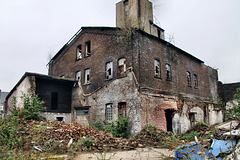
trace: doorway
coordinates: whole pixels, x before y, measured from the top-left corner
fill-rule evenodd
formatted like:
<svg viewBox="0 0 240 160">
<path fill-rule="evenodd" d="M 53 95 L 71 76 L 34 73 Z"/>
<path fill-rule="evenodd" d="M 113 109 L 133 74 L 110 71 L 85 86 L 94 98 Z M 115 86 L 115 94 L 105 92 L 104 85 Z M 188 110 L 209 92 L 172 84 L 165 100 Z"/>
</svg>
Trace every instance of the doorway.
<svg viewBox="0 0 240 160">
<path fill-rule="evenodd" d="M 166 111 L 165 109 L 165 114 L 167 127 L 167 131 L 173 131 L 172 122 L 173 114 L 174 110 L 168 109 Z"/>
</svg>

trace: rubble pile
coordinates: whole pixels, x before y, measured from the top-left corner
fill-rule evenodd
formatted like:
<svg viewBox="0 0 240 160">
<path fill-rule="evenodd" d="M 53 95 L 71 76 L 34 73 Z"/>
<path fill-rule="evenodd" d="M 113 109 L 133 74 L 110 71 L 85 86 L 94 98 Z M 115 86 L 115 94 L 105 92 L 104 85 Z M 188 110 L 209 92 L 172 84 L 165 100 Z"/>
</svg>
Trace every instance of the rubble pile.
<svg viewBox="0 0 240 160">
<path fill-rule="evenodd" d="M 114 138 L 111 133 L 104 132 L 91 128 L 86 127 L 81 125 L 77 123 L 71 123 L 57 122 L 47 121 L 43 122 L 35 121 L 25 121 L 24 123 L 20 124 L 22 129 L 22 133 L 25 137 L 25 143 L 24 148 L 27 149 L 34 147 L 37 151 L 45 151 L 49 149 L 55 145 L 58 145 L 58 147 L 69 148 L 72 143 L 79 144 L 83 143 L 85 145 L 77 145 L 79 151 L 89 151 L 122 150 L 127 150 L 132 149 L 144 146 L 137 142 L 133 139 Z"/>
<path fill-rule="evenodd" d="M 166 137 L 172 136 L 171 135 L 171 133 L 162 131 L 162 130 L 155 128 L 145 128 L 135 136 L 135 140 L 141 144 L 145 146 L 160 147 L 164 146 L 166 143 Z"/>
</svg>

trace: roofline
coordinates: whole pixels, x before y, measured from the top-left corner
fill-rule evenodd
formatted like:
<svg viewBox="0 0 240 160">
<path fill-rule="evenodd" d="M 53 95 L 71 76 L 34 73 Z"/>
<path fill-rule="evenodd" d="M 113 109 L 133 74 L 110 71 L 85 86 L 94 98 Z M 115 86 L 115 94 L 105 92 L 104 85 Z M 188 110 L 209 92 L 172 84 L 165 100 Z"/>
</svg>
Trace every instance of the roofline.
<svg viewBox="0 0 240 160">
<path fill-rule="evenodd" d="M 25 73 L 13 88 L 8 94 L 5 99 L 8 99 L 10 96 L 16 89 L 27 76 L 34 76 L 38 78 L 46 79 L 51 80 L 56 80 L 64 82 L 64 81 L 66 82 L 70 82 L 74 83 L 76 81 L 73 79 L 63 78 L 52 76 L 41 74 L 37 73 L 25 72 Z"/>
<path fill-rule="evenodd" d="M 118 27 L 109 27 L 105 26 L 107 27 L 103 26 L 84 26 L 80 28 L 69 40 L 51 59 L 48 63 L 47 66 L 62 52 L 65 48 L 69 46 L 69 44 L 77 38 L 83 30 L 90 29 L 121 29 Z"/>
<path fill-rule="evenodd" d="M 168 42 L 165 40 L 159 38 L 144 31 L 140 29 L 137 29 L 137 31 L 139 31 L 141 33 L 146 35 L 150 37 L 158 40 L 166 44 L 167 45 L 169 45 L 174 48 L 182 52 L 188 56 L 192 58 L 200 63 L 204 63 L 205 62 L 201 60 L 187 52 L 178 47 L 177 47 L 169 42 Z"/>
</svg>

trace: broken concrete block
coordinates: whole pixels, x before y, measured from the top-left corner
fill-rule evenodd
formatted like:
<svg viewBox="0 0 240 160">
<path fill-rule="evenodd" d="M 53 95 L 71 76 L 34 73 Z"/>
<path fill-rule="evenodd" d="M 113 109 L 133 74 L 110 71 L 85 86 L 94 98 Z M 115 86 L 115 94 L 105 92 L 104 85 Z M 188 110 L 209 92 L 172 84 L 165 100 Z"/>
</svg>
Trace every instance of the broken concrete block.
<svg viewBox="0 0 240 160">
<path fill-rule="evenodd" d="M 237 120 L 231 120 L 233 121 L 225 122 L 216 126 L 216 128 L 221 129 L 229 130 L 234 129 L 238 126 L 240 122 Z"/>
</svg>

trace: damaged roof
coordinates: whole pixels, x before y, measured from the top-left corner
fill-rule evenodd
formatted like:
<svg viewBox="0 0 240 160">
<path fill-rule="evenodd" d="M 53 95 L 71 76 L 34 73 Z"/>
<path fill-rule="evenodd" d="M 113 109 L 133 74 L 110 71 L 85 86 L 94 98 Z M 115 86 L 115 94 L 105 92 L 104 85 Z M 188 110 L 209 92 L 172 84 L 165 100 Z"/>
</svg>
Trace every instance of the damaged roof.
<svg viewBox="0 0 240 160">
<path fill-rule="evenodd" d="M 49 62 L 47 65 L 48 65 L 60 55 L 64 50 L 69 48 L 73 43 L 71 42 L 75 42 L 76 39 L 81 36 L 84 30 L 100 30 L 102 31 L 107 30 L 111 30 L 118 31 L 116 30 L 122 31 L 122 29 L 117 27 L 104 27 L 101 26 L 97 27 L 81 27 L 74 35 L 55 55 Z M 187 52 L 179 48 L 167 41 L 154 36 L 149 34 L 145 32 L 140 29 L 137 29 L 135 30 L 146 36 L 157 39 L 158 40 L 165 44 L 170 46 L 178 50 L 183 54 L 184 54 L 189 57 L 195 60 L 200 63 L 204 63 L 205 62 L 201 60 Z"/>
<path fill-rule="evenodd" d="M 16 89 L 26 77 L 33 76 L 37 78 L 44 79 L 52 81 L 66 82 L 73 83 L 76 81 L 74 79 L 64 78 L 52 76 L 41 74 L 37 73 L 25 72 L 25 73 L 14 87 L 8 94 L 6 97 L 7 100 L 10 96 Z"/>
</svg>

